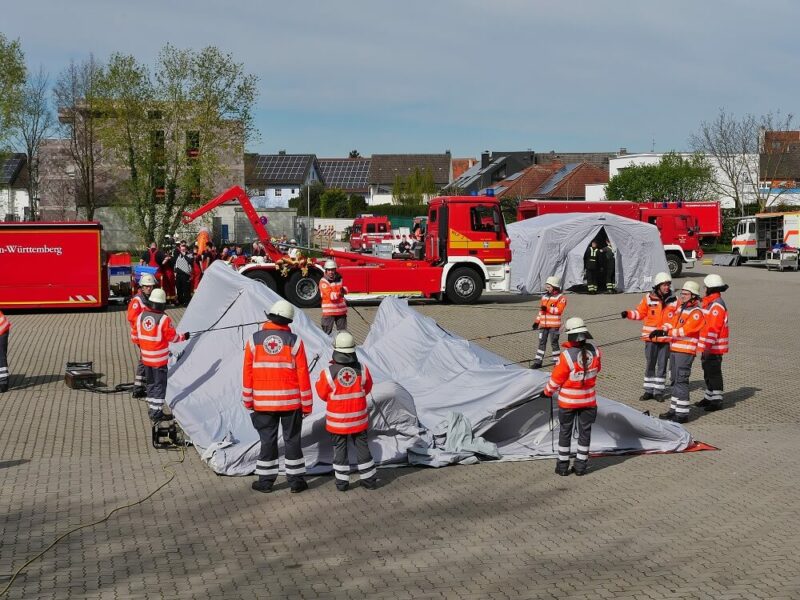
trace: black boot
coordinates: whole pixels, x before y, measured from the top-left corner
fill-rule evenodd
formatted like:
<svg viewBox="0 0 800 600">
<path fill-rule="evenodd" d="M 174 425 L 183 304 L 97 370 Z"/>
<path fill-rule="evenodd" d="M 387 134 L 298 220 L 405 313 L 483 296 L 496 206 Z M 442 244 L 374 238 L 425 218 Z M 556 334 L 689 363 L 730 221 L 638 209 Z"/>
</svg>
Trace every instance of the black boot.
<svg viewBox="0 0 800 600">
<path fill-rule="evenodd" d="M 582 476 L 586 474 L 588 469 L 588 461 L 584 460 L 575 460 L 573 467 L 573 471 L 576 476 Z"/>
<path fill-rule="evenodd" d="M 708 412 L 713 412 L 719 410 L 721 410 L 723 407 L 722 401 L 709 401 L 707 405 L 705 407 L 705 411 Z"/>
<path fill-rule="evenodd" d="M 712 402 L 706 398 L 703 398 L 703 399 L 695 403 L 695 406 L 702 408 L 709 406 Z"/>
<path fill-rule="evenodd" d="M 272 491 L 274 482 L 260 477 L 258 480 L 252 483 L 251 488 L 256 491 L 264 493 L 269 493 Z"/>
<path fill-rule="evenodd" d="M 659 419 L 666 420 L 674 420 L 676 416 L 676 412 L 672 409 L 670 408 L 669 410 L 663 413 L 659 414 Z"/>
<path fill-rule="evenodd" d="M 565 476 L 569 475 L 570 471 L 570 465 L 569 461 L 562 461 L 558 460 L 555 469 L 555 473 L 561 476 Z"/>
<path fill-rule="evenodd" d="M 673 418 L 672 420 L 677 423 L 682 424 L 687 423 L 689 420 L 689 415 L 687 414 L 676 414 Z"/>
<path fill-rule="evenodd" d="M 347 491 L 349 488 L 349 483 L 341 481 L 337 481 L 336 483 L 336 487 L 338 491 L 343 492 Z"/>
<path fill-rule="evenodd" d="M 654 395 L 650 392 L 646 392 L 638 399 L 641 401 L 645 401 L 654 399 Z"/>
<path fill-rule="evenodd" d="M 538 361 L 534 361 L 531 366 L 530 368 L 533 369 L 540 369 L 542 366 L 542 362 Z"/>
<path fill-rule="evenodd" d="M 371 477 L 361 481 L 361 486 L 368 490 L 374 490 L 378 488 L 378 481 L 377 477 Z"/>
<path fill-rule="evenodd" d="M 308 484 L 304 479 L 300 479 L 293 482 L 290 487 L 290 493 L 300 493 L 308 489 Z"/>
<path fill-rule="evenodd" d="M 0 383 L 0 393 L 4 393 L 8 391 L 9 387 L 8 379 L 2 383 Z"/>
</svg>

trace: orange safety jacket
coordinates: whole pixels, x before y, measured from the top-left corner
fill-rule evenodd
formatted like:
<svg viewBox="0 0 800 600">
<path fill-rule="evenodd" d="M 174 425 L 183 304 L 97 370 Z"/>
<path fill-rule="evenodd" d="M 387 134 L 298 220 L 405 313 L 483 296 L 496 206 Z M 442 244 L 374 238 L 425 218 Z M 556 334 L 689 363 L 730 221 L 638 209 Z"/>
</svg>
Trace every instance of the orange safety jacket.
<svg viewBox="0 0 800 600">
<path fill-rule="evenodd" d="M 286 412 L 302 409 L 303 414 L 311 414 L 313 400 L 306 355 L 302 340 L 292 332 L 288 325 L 280 325 L 269 321 L 263 324 L 262 329 L 253 334 L 246 344 L 243 365 L 242 392 L 243 403 L 246 409 L 264 412 Z"/>
<path fill-rule="evenodd" d="M 9 332 L 11 325 L 10 323 L 1 310 L 0 313 L 0 335 L 3 335 Z"/>
<path fill-rule="evenodd" d="M 343 285 L 342 279 L 338 277 L 336 281 L 328 281 L 327 277 L 323 277 L 319 283 L 321 298 L 322 316 L 342 316 L 347 314 L 347 306 L 344 296 L 348 291 Z"/>
<path fill-rule="evenodd" d="M 535 321 L 541 328 L 561 328 L 561 317 L 567 305 L 567 299 L 565 295 L 560 292 L 552 296 L 546 293 L 542 297 L 540 303 L 540 311 L 537 315 Z"/>
<path fill-rule="evenodd" d="M 331 433 L 342 435 L 354 434 L 364 431 L 368 428 L 369 419 L 366 396 L 371 391 L 373 382 L 369 371 L 365 365 L 354 365 L 335 363 L 324 369 L 315 385 L 318 396 L 327 403 L 326 420 L 326 430 Z"/>
<path fill-rule="evenodd" d="M 673 308 L 678 304 L 672 296 L 663 301 L 659 296 L 652 293 L 647 293 L 643 298 L 635 310 L 627 310 L 627 318 L 633 320 L 643 320 L 641 339 L 646 342 L 657 342 L 666 343 L 669 341 L 662 338 L 650 340 L 648 335 L 653 331 L 660 328 L 665 319 L 665 313 L 669 308 Z"/>
<path fill-rule="evenodd" d="M 558 391 L 558 404 L 560 408 L 567 409 L 587 408 L 596 406 L 596 397 L 595 388 L 596 378 L 601 369 L 601 350 L 587 340 L 586 345 L 587 361 L 585 365 L 581 359 L 581 349 L 575 342 L 568 342 L 564 344 L 565 348 L 559 356 L 550 378 L 545 387 L 545 394 L 551 395 Z"/>
<path fill-rule="evenodd" d="M 185 340 L 184 336 L 177 334 L 170 317 L 162 312 L 149 309 L 144 309 L 137 318 L 136 326 L 132 334 L 132 339 L 139 347 L 141 351 L 142 365 L 152 367 L 161 367 L 167 365 L 169 353 L 169 344 Z"/>
<path fill-rule="evenodd" d="M 665 320 L 661 327 L 667 334 L 670 344 L 670 351 L 691 354 L 696 354 L 700 333 L 705 324 L 705 320 L 702 308 L 695 302 L 690 305 L 680 304 L 667 309 Z"/>
<path fill-rule="evenodd" d="M 127 310 L 127 319 L 130 325 L 131 333 L 131 339 L 134 340 L 136 324 L 138 317 L 146 308 L 144 295 L 139 291 L 129 302 Z"/>
<path fill-rule="evenodd" d="M 728 311 L 724 301 L 719 293 L 713 293 L 703 299 L 702 306 L 705 316 L 705 327 L 701 330 L 698 347 L 698 353 L 706 352 L 716 355 L 726 354 L 729 350 L 729 340 Z"/>
</svg>

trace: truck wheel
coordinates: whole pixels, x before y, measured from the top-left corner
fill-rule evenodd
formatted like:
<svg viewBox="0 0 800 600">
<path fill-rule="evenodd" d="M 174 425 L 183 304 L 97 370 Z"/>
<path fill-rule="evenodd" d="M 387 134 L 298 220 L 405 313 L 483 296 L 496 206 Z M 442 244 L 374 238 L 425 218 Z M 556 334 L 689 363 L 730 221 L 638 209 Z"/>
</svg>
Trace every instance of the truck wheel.
<svg viewBox="0 0 800 600">
<path fill-rule="evenodd" d="M 286 299 L 296 306 L 303 308 L 319 307 L 320 303 L 319 281 L 321 276 L 314 271 L 310 269 L 305 277 L 299 269 L 292 272 L 289 277 L 284 288 Z"/>
<path fill-rule="evenodd" d="M 674 278 L 679 277 L 682 271 L 682 262 L 681 258 L 677 255 L 673 254 L 667 254 L 666 259 L 669 270 L 670 275 Z"/>
<path fill-rule="evenodd" d="M 480 277 L 474 270 L 467 267 L 460 267 L 455 269 L 449 274 L 446 287 L 446 294 L 448 299 L 455 304 L 474 304 L 480 297 L 483 290 L 483 285 Z"/>
<path fill-rule="evenodd" d="M 258 271 L 252 270 L 245 273 L 245 276 L 265 286 L 271 290 L 277 293 L 277 284 L 274 278 L 270 273 L 263 271 Z"/>
</svg>

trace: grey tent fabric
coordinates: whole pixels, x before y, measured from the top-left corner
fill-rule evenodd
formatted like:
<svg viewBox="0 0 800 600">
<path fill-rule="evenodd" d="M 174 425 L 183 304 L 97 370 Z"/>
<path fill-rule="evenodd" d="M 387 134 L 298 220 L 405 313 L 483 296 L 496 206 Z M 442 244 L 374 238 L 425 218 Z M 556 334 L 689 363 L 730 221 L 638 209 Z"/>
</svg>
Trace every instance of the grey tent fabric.
<svg viewBox="0 0 800 600">
<path fill-rule="evenodd" d="M 479 457 L 498 459 L 502 458 L 495 444 L 473 434 L 473 428 L 470 422 L 463 414 L 454 412 L 448 416 L 447 422 L 442 424 L 437 428 L 446 432 L 434 438 L 434 448 L 411 447 L 408 458 L 410 464 L 417 465 L 440 467 L 450 464 L 473 464 L 479 461 Z"/>
<path fill-rule="evenodd" d="M 403 300 L 388 298 L 382 302 L 364 345 L 358 349 L 359 360 L 368 366 L 376 383 L 369 400 L 370 424 L 369 445 L 376 463 L 382 466 L 409 465 L 410 457 L 437 454 L 438 459 L 427 464 L 448 464 L 447 452 L 462 461 L 495 445 L 502 461 L 555 456 L 550 401 L 540 396 L 548 374 L 506 364 L 507 360 L 440 328 L 432 319 L 422 316 Z M 259 447 L 257 435 L 241 402 L 241 367 L 245 340 L 258 328 L 261 321 L 278 296 L 264 286 L 237 273 L 218 262 L 208 269 L 177 330 L 194 332 L 214 328 L 218 330 L 194 335 L 186 342 L 171 346 L 167 400 L 182 428 L 187 432 L 200 455 L 215 472 L 228 475 L 245 475 L 253 472 Z M 593 431 L 591 451 L 607 453 L 683 451 L 692 439 L 682 426 L 645 416 L 630 407 L 599 397 L 599 417 Z M 324 426 L 325 405 L 315 394 L 313 412 L 303 423 L 302 442 L 309 473 L 326 473 L 332 471 L 332 444 Z M 298 309 L 292 328 L 304 341 L 310 364 L 317 360 L 311 373 L 313 383 L 332 357 L 331 340 Z M 487 446 L 466 445 L 465 423 L 470 424 L 472 437 L 482 437 Z M 447 440 L 453 423 L 457 437 Z"/>
<path fill-rule="evenodd" d="M 511 287 L 522 293 L 531 294 L 543 292 L 546 278 L 552 275 L 560 276 L 563 290 L 585 283 L 583 275 L 583 254 L 593 238 L 604 229 L 616 253 L 616 282 L 618 291 L 631 292 L 643 292 L 651 289 L 653 277 L 657 272 L 668 271 L 663 247 L 658 229 L 653 225 L 607 213 L 564 213 L 545 215 L 513 223 L 508 226 L 508 234 L 511 240 L 512 257 L 511 270 Z"/>
</svg>

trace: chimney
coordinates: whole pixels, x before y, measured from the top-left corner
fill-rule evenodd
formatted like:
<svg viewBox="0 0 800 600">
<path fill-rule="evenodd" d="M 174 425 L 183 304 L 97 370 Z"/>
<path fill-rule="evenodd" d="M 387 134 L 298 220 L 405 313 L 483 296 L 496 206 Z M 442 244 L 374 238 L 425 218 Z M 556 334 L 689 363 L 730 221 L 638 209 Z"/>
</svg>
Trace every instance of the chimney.
<svg viewBox="0 0 800 600">
<path fill-rule="evenodd" d="M 620 156 L 626 155 L 627 153 L 627 148 L 625 147 L 620 147 L 618 154 Z"/>
<path fill-rule="evenodd" d="M 491 153 L 487 150 L 481 154 L 481 169 L 485 168 L 489 165 L 490 161 Z"/>
</svg>

